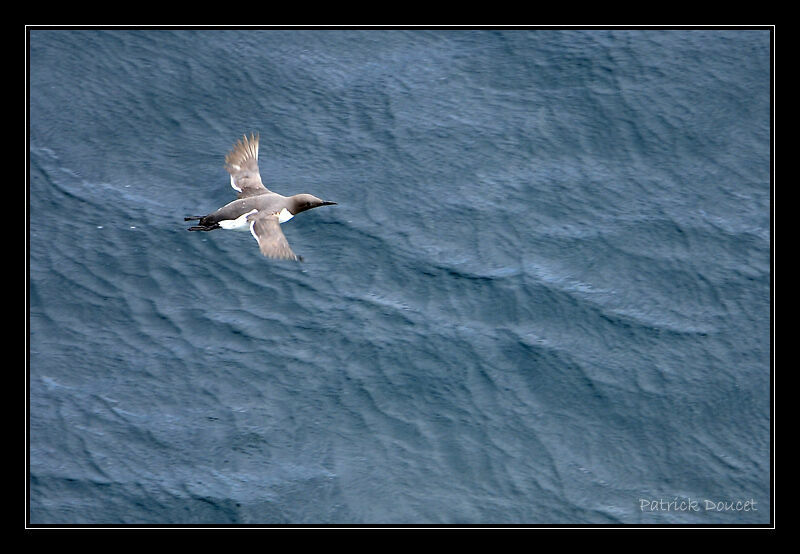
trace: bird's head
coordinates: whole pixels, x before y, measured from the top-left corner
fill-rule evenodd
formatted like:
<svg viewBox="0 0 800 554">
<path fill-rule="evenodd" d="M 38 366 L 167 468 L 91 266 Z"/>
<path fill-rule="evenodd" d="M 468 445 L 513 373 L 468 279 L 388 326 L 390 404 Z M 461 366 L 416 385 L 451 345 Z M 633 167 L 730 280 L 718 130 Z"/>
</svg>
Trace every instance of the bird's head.
<svg viewBox="0 0 800 554">
<path fill-rule="evenodd" d="M 301 212 L 321 206 L 330 205 L 336 205 L 336 202 L 328 201 L 323 200 L 310 194 L 299 194 L 292 197 L 293 201 L 293 209 L 289 210 L 295 215 Z"/>
</svg>

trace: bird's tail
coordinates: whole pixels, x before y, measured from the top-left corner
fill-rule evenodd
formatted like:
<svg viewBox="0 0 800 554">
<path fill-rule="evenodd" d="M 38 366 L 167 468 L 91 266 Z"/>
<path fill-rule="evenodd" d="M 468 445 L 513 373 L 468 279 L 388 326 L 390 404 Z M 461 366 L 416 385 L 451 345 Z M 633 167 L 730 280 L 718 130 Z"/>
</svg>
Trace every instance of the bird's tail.
<svg viewBox="0 0 800 554">
<path fill-rule="evenodd" d="M 218 223 L 208 224 L 203 225 L 202 220 L 207 216 L 190 216 L 184 218 L 184 221 L 189 221 L 200 220 L 200 225 L 193 226 L 188 228 L 187 230 L 192 231 L 211 231 L 220 228 L 220 226 Z"/>
</svg>

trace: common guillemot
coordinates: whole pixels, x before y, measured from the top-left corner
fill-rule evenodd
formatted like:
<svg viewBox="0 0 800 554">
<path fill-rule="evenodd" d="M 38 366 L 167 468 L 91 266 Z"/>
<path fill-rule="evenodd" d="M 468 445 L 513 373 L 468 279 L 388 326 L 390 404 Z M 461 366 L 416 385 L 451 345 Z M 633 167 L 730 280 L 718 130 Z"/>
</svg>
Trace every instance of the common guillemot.
<svg viewBox="0 0 800 554">
<path fill-rule="evenodd" d="M 262 183 L 258 167 L 259 134 L 251 134 L 250 138 L 243 136 L 226 156 L 225 168 L 229 172 L 231 187 L 238 192 L 237 199 L 208 215 L 185 217 L 185 221 L 199 220 L 199 224 L 188 228 L 189 231 L 211 231 L 216 229 L 241 230 L 249 230 L 258 243 L 261 253 L 265 256 L 273 258 L 301 261 L 302 257 L 298 256 L 293 252 L 279 226 L 301 212 L 321 206 L 337 204 L 336 202 L 324 201 L 310 194 L 299 194 L 286 197 L 269 190 Z"/>
</svg>

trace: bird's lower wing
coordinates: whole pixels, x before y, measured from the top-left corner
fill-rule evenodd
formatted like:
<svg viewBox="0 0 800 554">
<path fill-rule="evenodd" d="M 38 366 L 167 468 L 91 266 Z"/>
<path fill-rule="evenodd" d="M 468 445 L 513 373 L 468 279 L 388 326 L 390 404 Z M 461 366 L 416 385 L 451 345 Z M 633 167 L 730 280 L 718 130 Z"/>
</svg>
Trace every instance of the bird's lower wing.
<svg viewBox="0 0 800 554">
<path fill-rule="evenodd" d="M 263 255 L 271 258 L 300 261 L 303 259 L 294 253 L 289 245 L 287 240 L 281 229 L 278 214 L 256 213 L 249 217 L 251 233 L 258 243 L 260 250 Z"/>
</svg>

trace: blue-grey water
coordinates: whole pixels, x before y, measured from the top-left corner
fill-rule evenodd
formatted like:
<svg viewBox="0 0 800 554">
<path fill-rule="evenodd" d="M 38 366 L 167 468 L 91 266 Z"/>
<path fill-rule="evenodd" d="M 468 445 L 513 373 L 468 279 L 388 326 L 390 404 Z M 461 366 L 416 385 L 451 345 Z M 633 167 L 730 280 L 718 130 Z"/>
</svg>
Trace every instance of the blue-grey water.
<svg viewBox="0 0 800 554">
<path fill-rule="evenodd" d="M 31 524 L 757 524 L 770 522 L 770 30 L 112 30 L 31 30 L 29 37 L 29 516 Z M 301 214 L 281 227 L 303 264 L 264 259 L 250 233 L 187 233 L 183 216 L 207 213 L 234 199 L 223 156 L 243 133 L 260 132 L 260 169 L 266 186 L 285 195 L 304 191 L 339 204 Z"/>
</svg>

